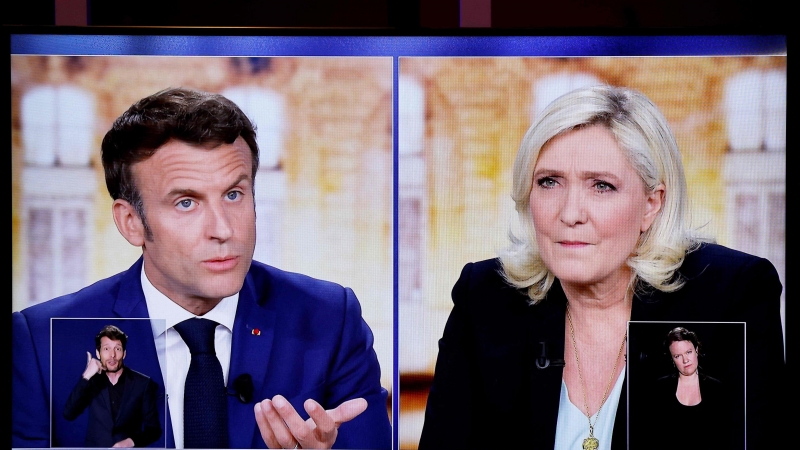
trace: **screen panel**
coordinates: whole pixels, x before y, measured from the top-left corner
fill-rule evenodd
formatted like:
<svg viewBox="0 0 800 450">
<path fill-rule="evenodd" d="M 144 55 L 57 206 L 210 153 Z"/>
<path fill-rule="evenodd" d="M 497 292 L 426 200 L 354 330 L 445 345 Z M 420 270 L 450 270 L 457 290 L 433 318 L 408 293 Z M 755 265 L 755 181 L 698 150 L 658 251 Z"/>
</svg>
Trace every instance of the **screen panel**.
<svg viewBox="0 0 800 450">
<path fill-rule="evenodd" d="M 449 293 L 464 263 L 493 257 L 506 243 L 506 231 L 514 219 L 510 195 L 510 169 L 521 137 L 544 103 L 569 87 L 598 82 L 630 86 L 649 95 L 666 114 L 683 152 L 695 225 L 717 238 L 717 242 L 771 259 L 785 284 L 786 36 L 757 34 L 646 35 L 566 33 L 540 35 L 475 33 L 408 35 L 379 30 L 171 29 L 160 28 L 61 30 L 4 27 L 9 44 L 12 163 L 12 312 L 127 269 L 140 252 L 121 238 L 112 221 L 99 158 L 99 142 L 115 117 L 135 100 L 163 88 L 178 85 L 225 93 L 257 119 L 263 158 L 259 174 L 259 237 L 255 259 L 352 287 L 360 298 L 383 370 L 381 383 L 391 392 L 396 447 L 415 449 L 437 350 L 436 346 L 452 304 Z"/>
</svg>

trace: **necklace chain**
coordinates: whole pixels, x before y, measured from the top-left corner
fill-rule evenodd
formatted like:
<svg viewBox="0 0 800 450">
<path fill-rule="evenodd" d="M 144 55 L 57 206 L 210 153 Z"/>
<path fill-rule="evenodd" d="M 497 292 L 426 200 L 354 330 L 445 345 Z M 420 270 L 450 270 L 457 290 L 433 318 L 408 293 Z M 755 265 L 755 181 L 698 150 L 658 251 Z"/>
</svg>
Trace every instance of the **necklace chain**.
<svg viewBox="0 0 800 450">
<path fill-rule="evenodd" d="M 612 383 L 615 377 L 616 372 L 619 360 L 625 345 L 627 338 L 627 332 L 624 334 L 623 339 L 614 364 L 614 368 L 612 372 L 611 377 L 607 385 L 597 412 L 594 425 L 592 424 L 591 417 L 587 399 L 585 383 L 582 376 L 574 330 L 574 328 L 570 312 L 569 303 L 567 303 L 567 308 L 566 313 L 570 330 L 570 334 L 576 361 L 577 368 L 582 390 L 587 419 L 589 423 L 589 439 L 594 439 L 593 433 L 593 429 L 599 418 L 600 411 L 605 402 Z"/>
</svg>

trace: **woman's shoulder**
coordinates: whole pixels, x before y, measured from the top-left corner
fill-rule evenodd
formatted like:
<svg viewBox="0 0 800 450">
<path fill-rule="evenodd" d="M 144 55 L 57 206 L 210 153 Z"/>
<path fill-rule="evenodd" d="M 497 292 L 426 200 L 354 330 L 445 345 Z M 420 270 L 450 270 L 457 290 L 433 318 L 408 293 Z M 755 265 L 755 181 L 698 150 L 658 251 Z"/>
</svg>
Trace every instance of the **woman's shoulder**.
<svg viewBox="0 0 800 450">
<path fill-rule="evenodd" d="M 506 299 L 515 304 L 522 300 L 521 304 L 527 304 L 527 297 L 518 289 L 507 282 L 503 274 L 502 264 L 499 259 L 493 258 L 465 264 L 458 279 L 453 288 L 452 295 L 454 300 L 465 298 L 470 298 L 472 302 L 479 302 L 488 301 L 496 304 L 499 300 Z"/>
<path fill-rule="evenodd" d="M 710 375 L 704 373 L 700 373 L 700 379 L 701 383 L 704 383 L 710 385 L 719 386 L 723 385 L 721 380 Z"/>
<path fill-rule="evenodd" d="M 459 282 L 466 282 L 472 286 L 498 286 L 507 285 L 504 278 L 502 264 L 498 258 L 493 258 L 465 264 L 461 271 Z"/>
<path fill-rule="evenodd" d="M 751 254 L 715 243 L 702 243 L 694 249 L 688 252 L 686 256 L 686 261 L 699 260 L 720 260 L 731 261 L 735 263 L 744 263 L 750 261 L 762 259 L 755 255 Z"/>
<path fill-rule="evenodd" d="M 655 384 L 658 386 L 664 386 L 675 385 L 677 382 L 677 376 L 674 374 L 667 374 L 669 375 L 664 375 L 659 377 L 655 379 Z"/>
<path fill-rule="evenodd" d="M 679 272 L 686 278 L 694 278 L 705 273 L 725 273 L 730 274 L 750 270 L 765 270 L 777 274 L 773 264 L 764 258 L 714 243 L 703 243 L 693 250 L 687 253 Z"/>
</svg>

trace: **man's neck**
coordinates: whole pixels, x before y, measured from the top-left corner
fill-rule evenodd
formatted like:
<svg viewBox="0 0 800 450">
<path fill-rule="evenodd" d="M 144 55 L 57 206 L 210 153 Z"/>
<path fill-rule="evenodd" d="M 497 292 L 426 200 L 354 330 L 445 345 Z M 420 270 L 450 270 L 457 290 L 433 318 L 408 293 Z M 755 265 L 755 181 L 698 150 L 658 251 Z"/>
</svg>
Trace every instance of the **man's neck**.
<svg viewBox="0 0 800 450">
<path fill-rule="evenodd" d="M 119 379 L 119 378 L 124 370 L 124 366 L 117 371 L 115 372 L 106 372 L 106 374 L 108 378 L 112 385 L 116 385 Z"/>
</svg>

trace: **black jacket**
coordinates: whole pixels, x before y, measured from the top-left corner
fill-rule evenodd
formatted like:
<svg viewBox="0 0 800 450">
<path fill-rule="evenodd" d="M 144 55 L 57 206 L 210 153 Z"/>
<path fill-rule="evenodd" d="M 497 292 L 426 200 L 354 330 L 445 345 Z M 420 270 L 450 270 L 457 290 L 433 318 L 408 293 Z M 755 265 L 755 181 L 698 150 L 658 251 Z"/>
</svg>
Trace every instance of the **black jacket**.
<svg viewBox="0 0 800 450">
<path fill-rule="evenodd" d="M 505 282 L 499 272 L 500 262 L 495 259 L 466 265 L 452 291 L 454 306 L 439 344 L 439 352 L 419 446 L 420 450 L 450 448 L 488 448 L 500 445 L 515 448 L 553 449 L 563 369 L 566 298 L 559 282 L 554 283 L 545 300 L 534 306 L 529 306 L 525 295 Z M 675 293 L 654 292 L 635 296 L 631 314 L 631 321 L 691 321 L 746 322 L 747 380 L 747 439 L 752 448 L 786 432 L 779 424 L 785 368 L 780 310 L 781 283 L 774 267 L 768 260 L 712 244 L 704 244 L 701 248 L 688 254 L 680 270 L 687 283 Z M 627 389 L 624 385 L 614 425 L 612 449 L 626 449 Z"/>
<path fill-rule="evenodd" d="M 78 380 L 65 405 L 63 414 L 66 419 L 74 420 L 89 406 L 89 417 L 85 445 L 89 447 L 112 447 L 115 443 L 130 437 L 137 447 L 146 446 L 158 439 L 162 432 L 157 407 L 157 384 L 147 376 L 126 367 L 120 376 L 124 378 L 125 386 L 117 417 L 113 417 L 107 386 L 107 376 L 103 373 L 97 374 L 88 381 L 82 377 Z"/>
<path fill-rule="evenodd" d="M 718 379 L 699 371 L 699 383 L 702 402 L 693 406 L 682 405 L 677 399 L 678 377 L 676 373 L 658 378 L 653 384 L 644 408 L 637 412 L 649 418 L 647 422 L 642 421 L 643 429 L 631 434 L 631 448 L 648 448 L 656 450 L 672 449 L 678 446 L 683 450 L 702 450 L 718 448 L 728 450 L 744 450 L 744 409 L 737 406 L 734 396 L 743 396 L 744 392 L 737 392 Z"/>
</svg>

